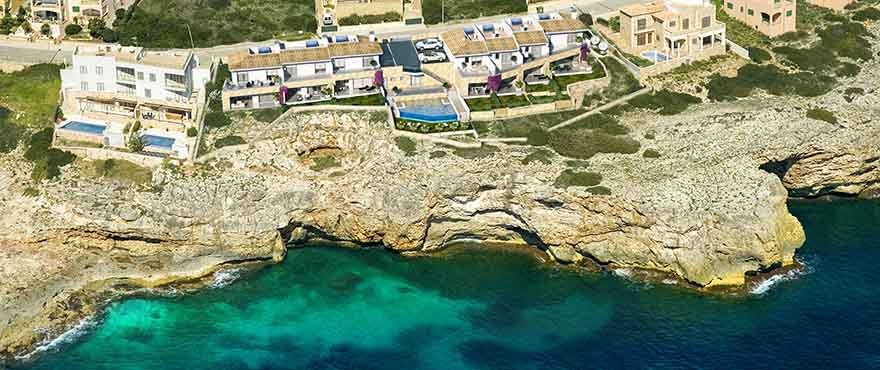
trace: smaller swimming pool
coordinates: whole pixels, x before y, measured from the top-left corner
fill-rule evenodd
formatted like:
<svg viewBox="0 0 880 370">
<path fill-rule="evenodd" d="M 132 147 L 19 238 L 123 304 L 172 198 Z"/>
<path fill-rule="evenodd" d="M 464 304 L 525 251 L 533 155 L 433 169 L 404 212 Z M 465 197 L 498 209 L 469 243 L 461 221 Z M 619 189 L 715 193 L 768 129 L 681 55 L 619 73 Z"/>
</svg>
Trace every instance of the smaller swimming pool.
<svg viewBox="0 0 880 370">
<path fill-rule="evenodd" d="M 144 143 L 144 147 L 152 147 L 161 149 L 166 150 L 172 150 L 175 140 L 174 138 L 162 137 L 148 134 L 141 137 Z"/>
<path fill-rule="evenodd" d="M 60 128 L 88 135 L 102 136 L 107 128 L 107 126 L 102 124 L 82 122 L 80 121 L 70 120 L 62 125 Z"/>
<path fill-rule="evenodd" d="M 655 50 L 651 50 L 649 51 L 645 51 L 641 53 L 643 57 L 656 63 L 659 62 L 663 62 L 668 60 L 669 58 L 668 56 Z"/>
<path fill-rule="evenodd" d="M 451 104 L 437 99 L 436 101 L 412 103 L 407 102 L 398 107 L 399 114 L 401 119 L 409 120 L 428 123 L 441 123 L 458 121 L 458 116 Z"/>
</svg>

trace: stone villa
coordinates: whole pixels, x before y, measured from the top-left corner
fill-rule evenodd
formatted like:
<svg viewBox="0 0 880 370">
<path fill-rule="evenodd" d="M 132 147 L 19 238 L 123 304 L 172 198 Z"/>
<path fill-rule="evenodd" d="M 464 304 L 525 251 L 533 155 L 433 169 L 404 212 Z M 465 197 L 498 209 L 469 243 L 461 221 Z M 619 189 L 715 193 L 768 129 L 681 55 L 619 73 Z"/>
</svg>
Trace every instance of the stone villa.
<svg viewBox="0 0 880 370">
<path fill-rule="evenodd" d="M 198 118 L 204 106 L 205 96 L 204 86 L 209 77 L 209 71 L 201 67 L 198 59 L 192 52 L 167 52 L 149 51 L 136 47 L 113 46 L 80 47 L 74 53 L 71 65 L 61 72 L 62 82 L 63 111 L 67 120 L 58 125 L 56 135 L 63 140 L 92 143 L 98 145 L 124 148 L 133 135 L 139 135 L 146 145 L 145 151 L 185 159 L 193 149 L 194 141 L 188 134 L 192 128 L 197 128 Z"/>
<path fill-rule="evenodd" d="M 620 9 L 620 39 L 618 45 L 624 52 L 634 55 L 639 55 L 656 62 L 686 57 L 693 59 L 697 59 L 712 55 L 723 54 L 726 50 L 726 26 L 715 18 L 715 6 L 710 1 L 694 0 L 680 1 L 682 0 L 668 1 L 659 0 L 648 4 L 633 4 Z"/>
<path fill-rule="evenodd" d="M 303 104 L 373 94 L 383 94 L 397 107 L 415 104 L 427 104 L 445 111 L 444 115 L 463 120 L 470 116 L 464 99 L 489 96 L 493 92 L 501 95 L 521 93 L 523 84 L 548 83 L 551 73 L 564 74 L 591 73 L 590 64 L 578 58 L 584 51 L 583 36 L 587 28 L 574 13 L 537 14 L 463 26 L 437 35 L 442 42 L 443 61 L 421 63 L 414 40 L 407 38 L 379 40 L 372 36 L 339 35 L 298 42 L 279 43 L 269 46 L 252 48 L 227 58 L 232 78 L 225 86 L 222 97 L 224 110 L 249 109 Z M 565 71 L 552 72 L 553 67 L 565 64 Z"/>
<path fill-rule="evenodd" d="M 758 31 L 771 37 L 775 37 L 796 30 L 796 14 L 797 12 L 795 0 L 724 0 L 724 9 L 725 13 Z"/>
</svg>

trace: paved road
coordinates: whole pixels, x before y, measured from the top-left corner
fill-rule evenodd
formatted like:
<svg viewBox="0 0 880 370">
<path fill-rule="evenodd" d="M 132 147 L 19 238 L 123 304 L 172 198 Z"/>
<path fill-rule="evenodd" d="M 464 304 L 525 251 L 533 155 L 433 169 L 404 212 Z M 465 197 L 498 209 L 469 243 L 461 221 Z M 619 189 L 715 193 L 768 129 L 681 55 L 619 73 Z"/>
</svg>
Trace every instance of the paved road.
<svg viewBox="0 0 880 370">
<path fill-rule="evenodd" d="M 0 62 L 9 62 L 31 64 L 45 63 L 53 60 L 57 61 L 61 61 L 65 58 L 69 59 L 72 54 L 70 51 L 61 51 L 57 48 L 52 49 L 44 48 L 27 48 L 11 46 L 4 46 L 0 45 Z"/>
</svg>

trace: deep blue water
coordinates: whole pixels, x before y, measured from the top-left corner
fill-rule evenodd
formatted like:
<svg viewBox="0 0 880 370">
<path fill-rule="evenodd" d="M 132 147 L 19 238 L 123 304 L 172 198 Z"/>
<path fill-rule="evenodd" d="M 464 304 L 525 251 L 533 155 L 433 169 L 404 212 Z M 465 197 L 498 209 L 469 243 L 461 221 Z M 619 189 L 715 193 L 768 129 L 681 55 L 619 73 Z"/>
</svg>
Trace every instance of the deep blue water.
<svg viewBox="0 0 880 370">
<path fill-rule="evenodd" d="M 286 263 L 248 274 L 222 289 L 208 289 L 192 295 L 126 300 L 112 305 L 96 325 L 74 340 L 54 347 L 26 365 L 38 369 L 570 369 L 597 368 L 880 368 L 880 272 L 880 203 L 863 201 L 793 202 L 790 208 L 805 226 L 808 242 L 797 256 L 806 266 L 803 273 L 775 284 L 764 293 L 727 296 L 701 294 L 660 283 L 638 283 L 610 274 L 581 273 L 551 268 L 515 252 L 460 251 L 445 258 L 405 258 L 379 250 L 355 250 L 320 247 L 292 250 Z"/>
</svg>

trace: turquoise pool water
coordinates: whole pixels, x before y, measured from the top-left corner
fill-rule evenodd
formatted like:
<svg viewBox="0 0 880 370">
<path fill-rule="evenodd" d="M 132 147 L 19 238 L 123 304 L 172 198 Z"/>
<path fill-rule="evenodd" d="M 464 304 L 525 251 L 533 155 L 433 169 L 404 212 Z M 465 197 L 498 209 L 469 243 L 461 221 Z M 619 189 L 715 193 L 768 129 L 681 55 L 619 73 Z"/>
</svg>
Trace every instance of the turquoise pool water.
<svg viewBox="0 0 880 370">
<path fill-rule="evenodd" d="M 451 104 L 445 104 L 438 100 L 434 103 L 426 104 L 412 105 L 399 108 L 400 118 L 416 121 L 430 123 L 441 123 L 458 121 L 458 116 Z"/>
<path fill-rule="evenodd" d="M 144 142 L 145 147 L 154 147 L 166 150 L 171 150 L 175 142 L 175 138 L 171 138 L 153 135 L 143 135 L 142 139 Z"/>
<path fill-rule="evenodd" d="M 103 135 L 107 127 L 104 125 L 90 123 L 78 121 L 71 120 L 61 126 L 62 130 L 63 129 L 74 131 L 85 134 L 98 136 Z"/>
<path fill-rule="evenodd" d="M 405 258 L 380 250 L 356 250 L 320 247 L 292 250 L 285 263 L 253 273 L 227 272 L 216 276 L 217 286 L 225 286 L 233 275 L 239 279 L 222 288 L 208 289 L 194 295 L 129 299 L 112 305 L 93 328 L 16 368 L 61 369 L 464 369 L 704 368 L 709 369 L 746 368 L 786 369 L 795 368 L 880 368 L 880 290 L 875 286 L 880 276 L 880 205 L 876 202 L 792 202 L 791 209 L 805 225 L 808 241 L 797 257 L 806 265 L 802 271 L 752 288 L 753 292 L 733 297 L 705 295 L 662 284 L 635 283 L 611 274 L 580 273 L 543 266 L 518 253 L 464 250 L 443 258 Z"/>
</svg>

